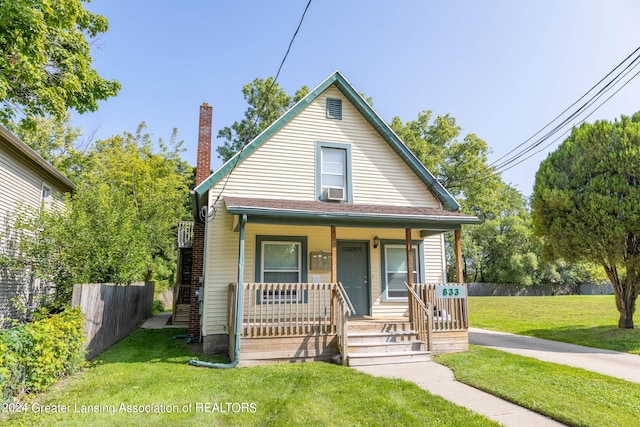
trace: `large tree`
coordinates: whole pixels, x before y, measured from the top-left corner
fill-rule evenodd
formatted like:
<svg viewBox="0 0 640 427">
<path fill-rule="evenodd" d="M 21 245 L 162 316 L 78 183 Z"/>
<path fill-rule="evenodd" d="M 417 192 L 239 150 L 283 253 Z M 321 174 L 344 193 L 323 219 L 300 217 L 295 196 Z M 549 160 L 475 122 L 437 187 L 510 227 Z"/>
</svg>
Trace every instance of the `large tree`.
<svg viewBox="0 0 640 427">
<path fill-rule="evenodd" d="M 634 328 L 633 318 L 637 298 L 640 291 L 640 114 L 636 113 L 632 118 L 624 116 L 614 122 L 600 121 L 574 128 L 570 136 L 551 154 L 541 164 L 535 179 L 533 199 L 533 221 L 536 233 L 544 237 L 546 253 L 552 257 L 561 257 L 571 261 L 585 260 L 599 264 L 603 267 L 614 288 L 617 309 L 620 314 L 618 328 Z"/>
<path fill-rule="evenodd" d="M 180 158 L 182 141 L 177 141 L 175 129 L 168 143 L 161 140 L 154 143 L 142 124 L 135 133 L 124 133 L 105 140 L 98 141 L 86 152 L 71 150 L 72 156 L 53 159 L 73 178 L 77 190 L 68 198 L 65 210 L 19 216 L 22 220 L 24 262 L 30 265 L 40 276 L 56 283 L 56 303 L 67 303 L 73 283 L 92 282 L 128 283 L 144 280 L 155 280 L 158 289 L 163 289 L 173 282 L 175 271 L 175 238 L 178 222 L 189 218 L 188 189 L 192 175 L 192 168 Z M 50 142 L 43 147 L 59 147 L 61 142 L 53 135 Z M 36 140 L 49 141 L 45 134 Z"/>
<path fill-rule="evenodd" d="M 107 31 L 108 23 L 105 17 L 89 12 L 83 8 L 83 3 L 89 0 L 11 0 L 0 3 L 0 121 L 5 122 L 17 117 L 21 119 L 51 115 L 61 118 L 72 108 L 81 113 L 96 110 L 98 106 L 97 102 L 116 95 L 121 86 L 117 81 L 103 79 L 92 66 L 89 39 Z"/>
<path fill-rule="evenodd" d="M 219 158 L 224 162 L 228 160 L 237 152 L 282 115 L 297 102 L 309 93 L 309 88 L 304 86 L 297 90 L 294 96 L 290 96 L 275 82 L 273 76 L 266 79 L 257 78 L 251 83 L 245 85 L 242 89 L 243 95 L 248 105 L 244 119 L 239 122 L 235 122 L 230 126 L 225 127 L 219 131 L 217 137 L 225 140 L 224 144 L 216 148 Z"/>
</svg>

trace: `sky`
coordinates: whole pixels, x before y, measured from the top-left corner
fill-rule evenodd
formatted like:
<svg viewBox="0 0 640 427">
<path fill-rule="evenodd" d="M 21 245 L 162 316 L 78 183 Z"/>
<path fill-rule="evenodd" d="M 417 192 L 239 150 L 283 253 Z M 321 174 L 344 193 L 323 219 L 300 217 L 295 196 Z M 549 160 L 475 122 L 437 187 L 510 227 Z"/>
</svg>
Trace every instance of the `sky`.
<svg viewBox="0 0 640 427">
<path fill-rule="evenodd" d="M 277 82 L 289 95 L 305 84 L 312 88 L 339 69 L 358 91 L 373 99 L 375 111 L 388 123 L 397 115 L 404 121 L 414 120 L 422 110 L 432 110 L 434 115 L 451 114 L 462 128 L 462 136 L 473 133 L 486 141 L 491 148 L 490 163 L 528 139 L 579 98 L 640 45 L 640 2 L 629 0 L 454 0 L 450 1 L 412 0 L 312 0 Z M 92 42 L 93 66 L 103 78 L 119 80 L 123 88 L 117 96 L 101 102 L 97 113 L 71 116 L 73 123 L 97 140 L 127 131 L 133 132 L 143 120 L 153 137 L 168 140 L 174 127 L 187 150 L 182 157 L 195 166 L 199 107 L 205 101 L 213 106 L 213 146 L 223 143 L 215 137 L 219 129 L 242 119 L 247 106 L 240 89 L 258 77 L 264 78 L 275 75 L 308 0 L 232 1 L 206 0 L 93 0 L 84 7 L 109 19 L 109 30 Z M 611 120 L 640 111 L 640 78 L 636 78 L 586 120 L 590 122 L 602 119 Z M 561 143 L 563 137 L 541 153 L 503 173 L 503 180 L 530 196 L 539 163 Z M 215 171 L 222 163 L 213 151 L 212 167 Z"/>
</svg>

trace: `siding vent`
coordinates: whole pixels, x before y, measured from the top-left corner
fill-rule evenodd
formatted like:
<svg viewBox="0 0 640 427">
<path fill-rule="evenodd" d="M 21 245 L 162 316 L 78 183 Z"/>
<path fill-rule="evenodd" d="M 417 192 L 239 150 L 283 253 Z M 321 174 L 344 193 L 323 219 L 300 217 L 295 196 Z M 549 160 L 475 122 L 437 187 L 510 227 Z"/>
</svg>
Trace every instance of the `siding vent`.
<svg viewBox="0 0 640 427">
<path fill-rule="evenodd" d="M 327 98 L 326 103 L 327 108 L 326 110 L 327 118 L 342 120 L 342 100 L 333 98 Z"/>
</svg>

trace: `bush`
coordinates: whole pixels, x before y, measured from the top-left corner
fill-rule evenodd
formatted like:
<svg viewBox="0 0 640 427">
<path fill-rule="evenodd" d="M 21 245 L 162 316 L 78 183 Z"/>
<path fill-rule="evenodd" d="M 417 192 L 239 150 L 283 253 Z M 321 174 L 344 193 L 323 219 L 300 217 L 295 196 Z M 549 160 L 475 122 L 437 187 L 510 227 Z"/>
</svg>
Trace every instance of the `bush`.
<svg viewBox="0 0 640 427">
<path fill-rule="evenodd" d="M 70 308 L 58 314 L 46 316 L 34 322 L 0 332 L 0 386 L 2 393 L 2 400 L 7 401 L 27 393 L 41 392 L 62 377 L 76 371 L 84 362 L 84 316 L 80 308 Z"/>
</svg>

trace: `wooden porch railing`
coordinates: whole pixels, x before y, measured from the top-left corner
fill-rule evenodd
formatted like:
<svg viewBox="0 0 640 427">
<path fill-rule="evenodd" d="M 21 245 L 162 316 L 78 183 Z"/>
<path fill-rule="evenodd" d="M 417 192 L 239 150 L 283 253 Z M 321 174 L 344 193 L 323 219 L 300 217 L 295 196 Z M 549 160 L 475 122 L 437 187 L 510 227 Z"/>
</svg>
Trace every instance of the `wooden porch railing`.
<svg viewBox="0 0 640 427">
<path fill-rule="evenodd" d="M 348 319 L 351 314 L 355 315 L 356 312 L 341 283 L 339 281 L 336 285 L 334 293 L 337 303 L 334 305 L 336 313 L 336 334 L 338 342 L 338 348 L 342 357 L 342 363 L 344 366 L 348 366 L 348 356 L 347 352 L 348 346 Z"/>
<path fill-rule="evenodd" d="M 428 305 L 432 305 L 432 331 L 458 331 L 467 330 L 469 326 L 468 315 L 467 284 L 413 284 L 412 286 L 421 301 Z M 439 297 L 436 296 L 440 286 L 440 292 L 446 294 Z"/>
<path fill-rule="evenodd" d="M 178 248 L 191 248 L 193 243 L 193 231 L 194 221 L 180 221 L 178 225 L 178 233 L 177 238 L 178 244 Z"/>
<path fill-rule="evenodd" d="M 420 297 L 414 288 L 417 285 L 410 285 L 405 282 L 408 292 L 409 317 L 411 324 L 411 328 L 418 333 L 418 337 L 425 345 L 430 352 L 432 348 L 432 343 L 433 313 L 432 304 L 428 302 L 425 303 Z"/>
<path fill-rule="evenodd" d="M 337 333 L 337 325 L 342 312 L 342 307 L 348 299 L 345 293 L 339 289 L 339 284 L 333 283 L 244 283 L 242 324 L 240 336 L 248 337 L 302 336 L 312 334 L 330 334 Z M 235 325 L 235 299 L 237 295 L 237 284 L 232 284 L 229 293 L 229 319 L 230 325 Z"/>
</svg>

